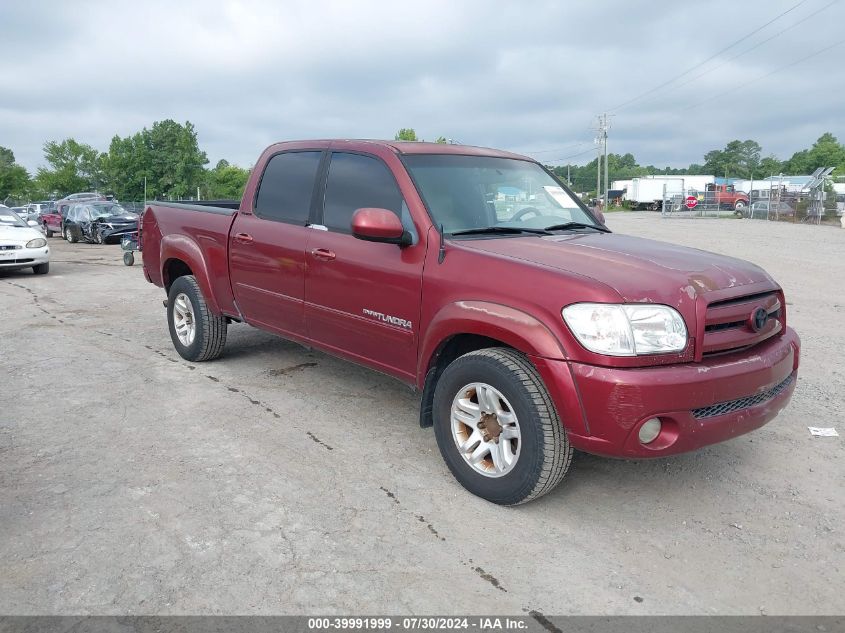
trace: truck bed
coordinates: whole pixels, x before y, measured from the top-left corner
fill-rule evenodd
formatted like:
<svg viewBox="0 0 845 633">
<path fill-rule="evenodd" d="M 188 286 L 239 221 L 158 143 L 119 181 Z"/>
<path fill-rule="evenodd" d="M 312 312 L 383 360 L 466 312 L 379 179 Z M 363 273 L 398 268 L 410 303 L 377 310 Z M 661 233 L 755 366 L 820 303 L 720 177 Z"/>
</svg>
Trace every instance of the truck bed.
<svg viewBox="0 0 845 633">
<path fill-rule="evenodd" d="M 172 258 L 192 262 L 192 266 L 203 268 L 192 272 L 209 285 L 207 296 L 216 298 L 216 309 L 228 315 L 238 315 L 229 283 L 228 258 L 228 247 L 229 233 L 239 206 L 239 201 L 168 202 L 163 201 L 148 204 L 142 219 L 143 243 L 143 258 L 145 274 L 152 283 L 165 287 L 169 285 L 167 260 Z M 201 252 L 197 247 L 198 243 L 203 246 Z"/>
</svg>

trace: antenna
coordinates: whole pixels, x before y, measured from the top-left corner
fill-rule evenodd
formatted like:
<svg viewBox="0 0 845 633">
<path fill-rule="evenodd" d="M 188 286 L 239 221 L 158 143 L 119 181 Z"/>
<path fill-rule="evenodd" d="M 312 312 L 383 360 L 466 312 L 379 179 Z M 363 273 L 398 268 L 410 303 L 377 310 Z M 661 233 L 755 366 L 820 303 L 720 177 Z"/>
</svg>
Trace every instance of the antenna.
<svg viewBox="0 0 845 633">
<path fill-rule="evenodd" d="M 444 260 L 445 256 L 444 228 L 441 222 L 440 229 L 440 238 L 438 258 L 438 264 L 442 264 Z"/>
</svg>

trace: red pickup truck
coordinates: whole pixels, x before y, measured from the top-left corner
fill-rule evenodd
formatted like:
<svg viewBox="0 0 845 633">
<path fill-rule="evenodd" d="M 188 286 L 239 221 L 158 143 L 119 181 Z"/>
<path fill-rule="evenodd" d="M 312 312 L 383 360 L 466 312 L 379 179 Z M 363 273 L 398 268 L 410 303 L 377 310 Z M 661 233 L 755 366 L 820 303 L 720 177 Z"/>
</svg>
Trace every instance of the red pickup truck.
<svg viewBox="0 0 845 633">
<path fill-rule="evenodd" d="M 761 268 L 737 259 L 611 232 L 560 181 L 532 159 L 502 151 L 441 144 L 338 140 L 279 143 L 268 148 L 257 161 L 240 202 L 225 207 L 155 202 L 147 208 L 142 221 L 144 275 L 166 291 L 169 331 L 178 354 L 191 361 L 211 360 L 222 354 L 229 322 L 244 322 L 394 376 L 421 392 L 420 424 L 433 427 L 443 458 L 459 482 L 473 493 L 498 504 L 519 504 L 548 492 L 565 476 L 574 449 L 612 457 L 644 458 L 672 455 L 738 436 L 764 425 L 786 405 L 796 384 L 800 339 L 787 324 L 786 302 L 780 286 Z"/>
</svg>

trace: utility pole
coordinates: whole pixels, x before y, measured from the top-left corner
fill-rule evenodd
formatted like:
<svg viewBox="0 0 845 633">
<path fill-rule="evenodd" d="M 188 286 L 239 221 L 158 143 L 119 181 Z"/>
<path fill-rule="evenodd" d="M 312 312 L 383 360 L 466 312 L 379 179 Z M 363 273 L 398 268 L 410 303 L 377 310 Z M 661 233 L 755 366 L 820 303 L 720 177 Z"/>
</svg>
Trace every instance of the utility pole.
<svg viewBox="0 0 845 633">
<path fill-rule="evenodd" d="M 570 175 L 570 164 L 567 164 L 567 184 L 571 189 L 572 185 Z"/>
<path fill-rule="evenodd" d="M 602 153 L 604 157 L 604 190 L 603 200 L 604 208 L 607 209 L 609 204 L 608 194 L 609 186 L 608 149 L 607 145 L 608 133 L 610 126 L 609 114 L 605 113 L 598 116 L 598 125 L 597 130 L 598 134 L 597 141 L 599 145 L 599 162 L 601 162 Z"/>
<path fill-rule="evenodd" d="M 601 166 L 602 150 L 601 141 L 600 137 L 596 137 L 595 141 L 597 148 L 597 191 L 596 195 L 597 203 L 598 205 L 601 198 Z"/>
</svg>

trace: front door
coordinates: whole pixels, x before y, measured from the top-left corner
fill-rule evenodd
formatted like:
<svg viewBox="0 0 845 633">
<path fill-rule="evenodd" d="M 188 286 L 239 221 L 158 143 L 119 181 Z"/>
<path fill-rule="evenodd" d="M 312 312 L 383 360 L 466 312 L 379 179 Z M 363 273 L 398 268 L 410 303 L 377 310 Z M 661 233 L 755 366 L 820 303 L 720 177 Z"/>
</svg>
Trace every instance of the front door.
<svg viewBox="0 0 845 633">
<path fill-rule="evenodd" d="M 304 306 L 304 283 L 306 263 L 306 246 L 309 235 L 314 230 L 307 227 L 309 220 L 316 181 L 323 151 L 291 151 L 273 156 L 268 162 L 260 182 L 253 213 L 239 212 L 230 231 L 229 257 L 232 288 L 238 307 L 246 322 L 287 335 L 301 337 L 305 336 Z"/>
<path fill-rule="evenodd" d="M 317 343 L 347 357 L 404 379 L 415 378 L 423 265 L 426 247 L 420 240 L 395 179 L 385 164 L 373 156 L 333 151 L 329 165 L 323 204 L 322 223 L 327 231 L 313 231 L 309 240 L 305 290 L 307 335 Z M 351 219 L 355 210 L 366 207 L 386 208 L 397 214 L 413 236 L 414 243 L 408 247 L 358 240 L 351 233 Z"/>
</svg>

